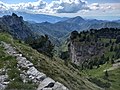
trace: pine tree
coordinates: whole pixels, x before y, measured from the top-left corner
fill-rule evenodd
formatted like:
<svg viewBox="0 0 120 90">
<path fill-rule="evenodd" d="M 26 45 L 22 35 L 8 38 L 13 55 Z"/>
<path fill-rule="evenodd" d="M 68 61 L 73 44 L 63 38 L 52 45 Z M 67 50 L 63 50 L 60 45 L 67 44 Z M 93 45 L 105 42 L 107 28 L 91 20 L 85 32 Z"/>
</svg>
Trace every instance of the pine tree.
<svg viewBox="0 0 120 90">
<path fill-rule="evenodd" d="M 110 48 L 110 52 L 114 51 L 113 50 L 113 44 Z"/>
<path fill-rule="evenodd" d="M 109 77 L 108 72 L 106 69 L 105 73 L 105 77 Z"/>
</svg>

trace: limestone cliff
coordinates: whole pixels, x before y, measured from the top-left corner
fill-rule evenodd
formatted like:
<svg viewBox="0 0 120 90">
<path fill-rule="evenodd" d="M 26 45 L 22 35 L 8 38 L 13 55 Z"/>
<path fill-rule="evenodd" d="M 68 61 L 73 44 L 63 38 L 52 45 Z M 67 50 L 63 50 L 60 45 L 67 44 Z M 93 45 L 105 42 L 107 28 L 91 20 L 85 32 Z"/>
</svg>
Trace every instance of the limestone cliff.
<svg viewBox="0 0 120 90">
<path fill-rule="evenodd" d="M 78 35 L 80 35 L 77 31 L 73 31 L 71 34 L 71 38 L 69 46 L 70 57 L 71 57 L 73 63 L 77 64 L 75 65 L 80 65 L 86 61 L 88 61 L 92 59 L 96 56 L 100 56 L 104 53 L 103 48 L 103 43 L 99 42 L 95 42 L 95 40 L 91 41 L 91 42 L 84 40 L 82 40 L 80 36 Z"/>
</svg>

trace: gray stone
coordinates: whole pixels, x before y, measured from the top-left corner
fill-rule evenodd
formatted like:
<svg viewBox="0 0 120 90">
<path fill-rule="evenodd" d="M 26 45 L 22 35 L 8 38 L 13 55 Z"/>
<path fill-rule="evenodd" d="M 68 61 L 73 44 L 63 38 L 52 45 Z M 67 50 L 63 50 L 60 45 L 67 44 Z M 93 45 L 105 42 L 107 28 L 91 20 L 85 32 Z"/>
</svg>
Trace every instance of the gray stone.
<svg viewBox="0 0 120 90">
<path fill-rule="evenodd" d="M 4 81 L 8 80 L 8 75 L 0 75 L 0 82 L 4 82 Z"/>
<path fill-rule="evenodd" d="M 39 86 L 37 90 L 43 90 L 41 89 L 45 90 L 43 88 L 47 86 L 49 85 L 47 84 L 54 83 L 56 82 L 52 79 L 48 77 L 42 81 Z"/>
<path fill-rule="evenodd" d="M 24 57 L 23 56 L 22 54 L 18 54 L 15 49 L 15 47 L 14 49 L 11 45 L 4 42 L 1 42 L 6 50 L 6 52 L 10 55 L 15 56 L 18 62 L 18 70 L 22 71 L 23 74 L 20 74 L 20 76 L 25 84 L 27 81 L 31 81 L 35 83 L 39 83 L 38 89 L 36 90 L 68 90 L 65 86 L 58 82 L 56 82 L 52 79 L 48 77 L 45 77 L 47 76 L 43 73 L 38 71 L 33 65 L 33 63 L 32 63 Z M 8 76 L 9 75 L 0 75 L 0 90 L 4 90 L 7 85 L 9 82 L 8 80 L 7 82 Z M 23 68 L 28 68 L 24 70 L 22 70 L 20 69 Z M 1 69 L 0 72 L 2 71 Z"/>
<path fill-rule="evenodd" d="M 54 90 L 51 88 L 44 88 L 41 90 Z"/>
<path fill-rule="evenodd" d="M 22 57 L 22 54 L 14 54 L 15 57 Z"/>
<path fill-rule="evenodd" d="M 20 74 L 20 76 L 23 81 L 23 83 L 29 82 L 27 80 L 27 79 L 26 75 L 22 74 Z"/>
<path fill-rule="evenodd" d="M 17 57 L 18 63 L 19 66 L 23 68 L 28 68 L 33 66 L 33 64 L 24 57 Z"/>
<path fill-rule="evenodd" d="M 8 85 L 9 84 L 9 80 L 8 82 L 2 82 L 3 85 Z"/>
<path fill-rule="evenodd" d="M 39 81 L 40 81 L 45 78 L 46 78 L 46 75 L 45 74 L 40 72 L 34 67 L 30 67 L 27 72 L 27 75 L 33 78 L 34 80 L 34 78 L 38 80 Z"/>
<path fill-rule="evenodd" d="M 16 58 L 18 59 L 17 60 L 19 61 L 28 60 L 24 57 L 20 57 L 22 56 Z"/>
<path fill-rule="evenodd" d="M 0 75 L 4 75 L 6 73 L 6 69 L 5 68 L 1 68 L 3 69 L 0 69 Z"/>
<path fill-rule="evenodd" d="M 70 90 L 68 89 L 62 84 L 58 82 L 57 81 L 54 85 L 53 90 Z"/>
<path fill-rule="evenodd" d="M 6 87 L 7 86 L 0 83 L 0 90 L 4 90 Z"/>
<path fill-rule="evenodd" d="M 8 79 L 8 75 L 0 75 L 0 90 L 4 90 L 9 82 Z"/>
</svg>

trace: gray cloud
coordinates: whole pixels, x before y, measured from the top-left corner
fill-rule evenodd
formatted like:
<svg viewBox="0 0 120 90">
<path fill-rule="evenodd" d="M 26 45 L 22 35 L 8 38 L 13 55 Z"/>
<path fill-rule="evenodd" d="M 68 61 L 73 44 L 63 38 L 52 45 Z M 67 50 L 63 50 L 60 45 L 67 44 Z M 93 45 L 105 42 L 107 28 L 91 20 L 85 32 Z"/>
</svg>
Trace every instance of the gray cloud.
<svg viewBox="0 0 120 90">
<path fill-rule="evenodd" d="M 16 4 L 10 4 L 4 3 L 0 1 L 0 11 L 6 11 L 6 10 L 10 11 L 8 10 L 13 11 L 21 11 L 35 13 L 46 13 L 50 14 L 61 13 L 76 13 L 80 11 L 87 11 L 85 10 L 89 11 L 100 10 L 105 10 L 103 11 L 110 9 L 114 8 L 112 9 L 114 9 L 118 8 L 120 4 L 117 5 L 116 3 L 115 6 L 113 2 L 113 4 L 103 4 L 93 3 L 89 5 L 88 6 L 87 1 L 83 0 L 59 0 L 53 1 L 50 3 L 48 3 L 42 0 L 39 0 L 35 2 L 22 3 Z"/>
<path fill-rule="evenodd" d="M 85 1 L 77 0 L 60 0 L 60 2 L 56 2 L 58 1 L 50 3 L 52 4 L 52 8 L 56 8 L 56 12 L 59 13 L 75 13 L 79 11 L 79 10 L 86 9 L 87 5 L 86 7 L 86 2 Z"/>
</svg>

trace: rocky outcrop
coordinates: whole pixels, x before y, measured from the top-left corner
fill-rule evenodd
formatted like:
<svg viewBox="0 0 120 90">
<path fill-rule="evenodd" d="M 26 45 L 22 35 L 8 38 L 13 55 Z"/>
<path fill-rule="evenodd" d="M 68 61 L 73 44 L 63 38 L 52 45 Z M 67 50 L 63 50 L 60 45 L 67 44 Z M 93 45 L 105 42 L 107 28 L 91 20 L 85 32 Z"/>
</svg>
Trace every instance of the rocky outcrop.
<svg viewBox="0 0 120 90">
<path fill-rule="evenodd" d="M 103 44 L 101 42 L 97 42 L 93 41 L 92 43 L 88 41 L 84 40 L 81 40 L 84 38 L 79 36 L 80 35 L 77 31 L 73 31 L 71 34 L 70 39 L 71 37 L 70 41 L 69 46 L 70 57 L 73 63 L 77 65 L 81 65 L 82 64 L 86 61 L 90 61 L 88 60 L 95 58 L 95 56 L 99 56 L 97 55 L 101 56 L 103 53 L 103 49 L 102 51 L 103 47 Z"/>
<path fill-rule="evenodd" d="M 18 17 L 17 15 L 13 13 L 12 16 L 8 15 L 4 16 L 1 18 L 0 19 L 0 29 L 3 30 L 4 30 L 5 27 L 6 28 L 5 31 L 9 33 L 15 38 L 19 39 L 24 40 L 28 37 L 32 36 L 33 34 L 31 30 L 29 30 L 31 29 L 26 26 L 28 25 L 25 25 L 24 21 L 22 16 Z M 4 26 L 4 28 L 2 27 Z"/>
<path fill-rule="evenodd" d="M 17 63 L 17 67 L 21 72 L 20 76 L 23 81 L 23 83 L 30 81 L 32 81 L 34 83 L 40 84 L 39 85 L 37 90 L 68 90 L 68 88 L 67 88 L 62 84 L 58 82 L 55 81 L 49 77 L 45 76 L 47 75 L 39 71 L 34 67 L 33 63 L 32 63 L 25 57 L 21 54 L 19 54 L 16 50 L 16 48 L 11 46 L 11 45 L 4 42 L 2 42 L 2 44 L 6 50 L 6 51 L 8 54 L 13 56 L 16 57 Z M 5 75 L 4 78 L 6 78 Z M 3 81 L 6 79 L 2 80 Z M 1 81 L 0 84 L 1 86 Z M 3 88 L 4 90 L 4 87 Z"/>
<path fill-rule="evenodd" d="M 9 83 L 9 79 L 7 78 L 9 78 L 6 72 L 6 69 L 2 68 L 1 70 L 0 68 L 0 90 L 4 90 L 6 88 L 8 83 Z"/>
<path fill-rule="evenodd" d="M 97 46 L 91 45 L 92 46 L 86 45 L 84 43 L 84 45 L 79 42 L 70 42 L 70 48 L 69 46 L 70 54 L 73 64 L 74 62 L 76 65 L 80 65 L 81 64 L 86 60 L 87 60 L 92 56 L 97 55 L 101 52 L 99 50 L 98 52 Z"/>
</svg>

